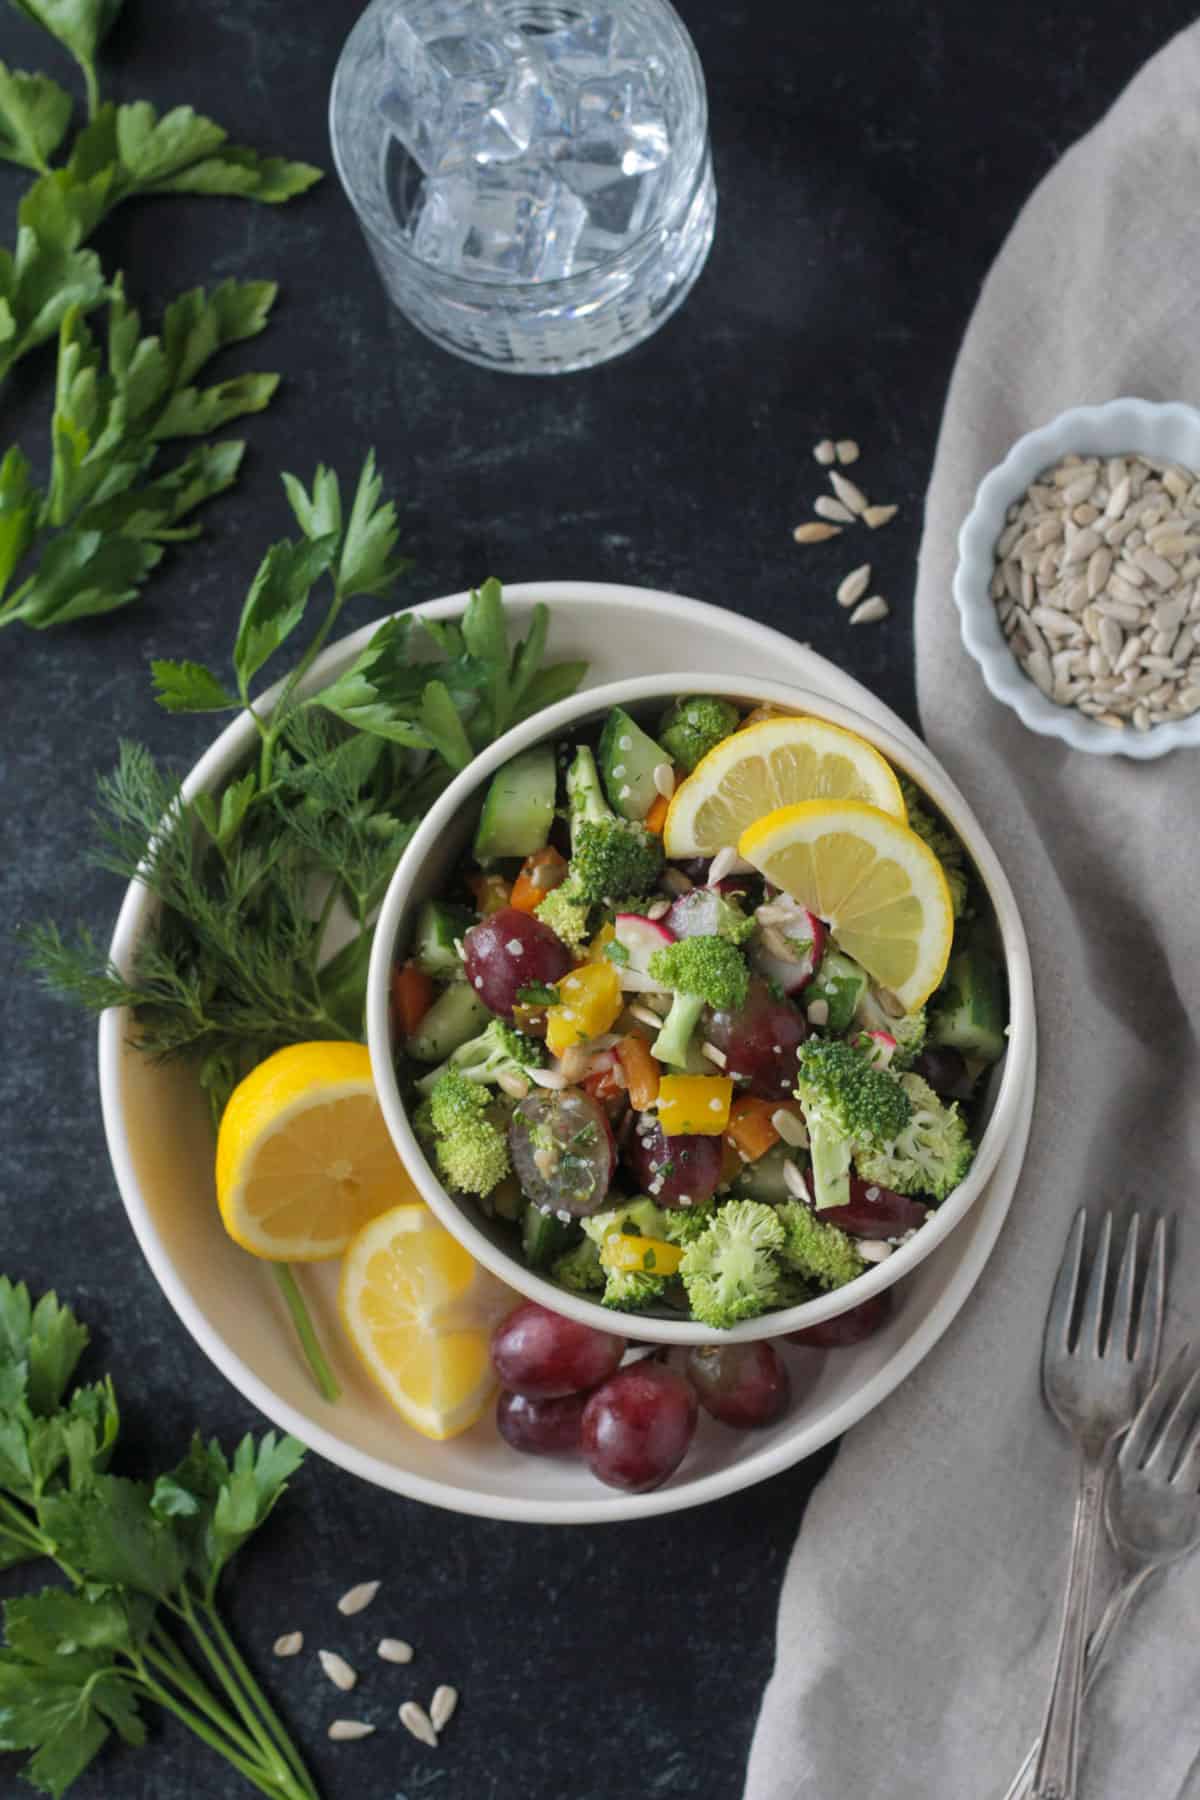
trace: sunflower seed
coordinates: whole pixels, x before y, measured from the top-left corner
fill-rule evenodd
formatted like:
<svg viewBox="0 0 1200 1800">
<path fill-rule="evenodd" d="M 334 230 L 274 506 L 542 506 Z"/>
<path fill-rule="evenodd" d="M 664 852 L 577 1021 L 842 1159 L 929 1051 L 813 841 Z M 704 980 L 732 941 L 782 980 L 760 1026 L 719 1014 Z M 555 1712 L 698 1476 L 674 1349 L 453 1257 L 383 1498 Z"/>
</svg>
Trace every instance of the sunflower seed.
<svg viewBox="0 0 1200 1800">
<path fill-rule="evenodd" d="M 709 866 L 707 882 L 708 887 L 715 887 L 730 874 L 737 859 L 737 849 L 731 845 L 726 845 L 717 851 Z"/>
<path fill-rule="evenodd" d="M 858 1240 L 856 1246 L 861 1258 L 868 1263 L 879 1263 L 888 1258 L 893 1252 L 893 1246 L 885 1241 L 879 1240 Z"/>
<path fill-rule="evenodd" d="M 808 1200 L 809 1196 L 806 1182 L 803 1173 L 797 1163 L 789 1158 L 784 1160 L 782 1167 L 784 1182 L 790 1193 L 796 1198 L 802 1200 Z"/>
<path fill-rule="evenodd" d="M 414 1653 L 412 1645 L 404 1640 L 389 1637 L 380 1640 L 377 1649 L 378 1656 L 384 1661 L 395 1664 L 406 1664 L 412 1661 Z"/>
<path fill-rule="evenodd" d="M 862 516 L 867 525 L 874 530 L 886 525 L 898 512 L 898 506 L 894 504 L 879 504 L 867 506 L 864 510 Z"/>
<path fill-rule="evenodd" d="M 337 1653 L 323 1649 L 318 1651 L 318 1659 L 327 1678 L 342 1691 L 347 1692 L 353 1689 L 357 1681 L 356 1671 Z"/>
<path fill-rule="evenodd" d="M 818 464 L 825 466 L 832 465 L 835 460 L 836 452 L 834 443 L 828 439 L 820 441 L 814 448 L 813 455 Z"/>
<path fill-rule="evenodd" d="M 837 589 L 836 596 L 839 605 L 845 608 L 855 605 L 865 593 L 870 581 L 871 564 L 864 564 L 851 571 L 843 580 Z"/>
<path fill-rule="evenodd" d="M 359 1583 L 343 1594 L 337 1603 L 337 1610 L 344 1616 L 353 1616 L 367 1608 L 375 1598 L 381 1585 L 380 1580 Z"/>
<path fill-rule="evenodd" d="M 886 601 L 882 596 L 876 595 L 861 602 L 850 615 L 850 625 L 856 625 L 881 621 L 888 616 L 890 610 Z"/>
<path fill-rule="evenodd" d="M 329 1724 L 327 1735 L 332 1741 L 358 1741 L 372 1734 L 377 1729 L 374 1725 L 361 1721 L 338 1719 Z"/>
<path fill-rule="evenodd" d="M 771 1123 L 781 1139 L 790 1146 L 799 1148 L 806 1147 L 808 1140 L 808 1134 L 801 1120 L 796 1114 L 781 1106 L 771 1116 Z"/>
<path fill-rule="evenodd" d="M 838 462 L 844 465 L 850 465 L 857 461 L 860 455 L 860 447 L 855 440 L 846 438 L 836 441 L 835 449 Z"/>
<path fill-rule="evenodd" d="M 430 1718 L 423 1707 L 416 1701 L 409 1700 L 402 1704 L 398 1714 L 400 1721 L 417 1740 L 432 1748 L 438 1748 L 437 1734 Z"/>
<path fill-rule="evenodd" d="M 272 1652 L 278 1657 L 285 1658 L 295 1656 L 301 1652 L 304 1640 L 302 1631 L 295 1631 L 276 1638 Z"/>
<path fill-rule="evenodd" d="M 1192 478 L 1183 471 L 1177 468 L 1168 468 L 1163 472 L 1162 484 L 1170 495 L 1178 500 L 1183 499 L 1188 493 L 1191 486 Z"/>
<path fill-rule="evenodd" d="M 830 496 L 822 495 L 813 502 L 813 510 L 821 517 L 844 525 L 854 523 L 855 515 L 838 500 Z"/>
<path fill-rule="evenodd" d="M 823 999 L 815 999 L 808 1004 L 806 1011 L 807 1023 L 819 1028 L 828 1024 L 829 1014 L 829 1006 L 827 1001 Z"/>
<path fill-rule="evenodd" d="M 705 1041 L 701 1045 L 701 1054 L 721 1069 L 727 1067 L 727 1055 L 711 1042 Z"/>
<path fill-rule="evenodd" d="M 529 1079 L 538 1086 L 549 1091 L 559 1091 L 568 1085 L 564 1076 L 555 1070 L 539 1068 L 529 1068 L 527 1072 Z"/>
<path fill-rule="evenodd" d="M 835 470 L 831 470 L 829 479 L 837 498 L 846 506 L 853 515 L 863 515 L 869 504 L 867 497 L 855 483 Z"/>
<path fill-rule="evenodd" d="M 1178 579 L 1178 572 L 1173 565 L 1147 545 L 1143 545 L 1136 550 L 1135 555 L 1139 566 L 1145 570 L 1155 584 L 1165 589 L 1172 587 Z"/>
<path fill-rule="evenodd" d="M 459 1697 L 457 1689 L 451 1686 L 443 1684 L 438 1686 L 432 1698 L 429 1715 L 435 1731 L 440 1733 L 450 1721 L 456 1710 Z"/>
<path fill-rule="evenodd" d="M 647 1007 L 640 1005 L 634 1005 L 629 1008 L 630 1016 L 639 1022 L 656 1031 L 661 1027 L 662 1021 L 659 1015 L 653 1012 Z"/>
<path fill-rule="evenodd" d="M 664 798 L 670 799 L 674 794 L 676 783 L 674 772 L 671 763 L 664 761 L 654 766 L 652 774 L 654 785 L 658 794 Z"/>
<path fill-rule="evenodd" d="M 526 1078 L 514 1071 L 503 1070 L 494 1077 L 499 1088 L 513 1099 L 522 1100 L 528 1096 L 530 1084 Z"/>
<path fill-rule="evenodd" d="M 794 541 L 800 544 L 820 543 L 840 534 L 842 526 L 819 522 L 807 522 L 796 527 L 793 532 Z"/>
</svg>

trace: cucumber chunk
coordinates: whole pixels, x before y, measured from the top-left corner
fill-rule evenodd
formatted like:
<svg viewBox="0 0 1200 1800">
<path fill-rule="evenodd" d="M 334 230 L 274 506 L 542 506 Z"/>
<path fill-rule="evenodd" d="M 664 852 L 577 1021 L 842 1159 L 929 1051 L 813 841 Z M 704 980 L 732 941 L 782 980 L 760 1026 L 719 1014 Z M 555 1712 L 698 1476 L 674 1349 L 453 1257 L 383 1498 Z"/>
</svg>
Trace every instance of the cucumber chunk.
<svg viewBox="0 0 1200 1800">
<path fill-rule="evenodd" d="M 529 1203 L 526 1207 L 522 1221 L 522 1246 L 527 1266 L 536 1269 L 546 1268 L 570 1247 L 580 1236 L 578 1228 L 574 1223 L 567 1223 Z"/>
<path fill-rule="evenodd" d="M 760 1157 L 742 1166 L 730 1185 L 730 1194 L 735 1198 L 752 1200 L 774 1205 L 794 1198 L 785 1178 L 784 1165 L 790 1161 L 802 1162 L 805 1154 L 782 1142 L 773 1146 Z"/>
<path fill-rule="evenodd" d="M 467 982 L 455 982 L 441 993 L 422 1018 L 416 1032 L 406 1039 L 403 1046 L 408 1055 L 419 1061 L 431 1064 L 441 1063 L 463 1044 L 480 1033 L 493 1015 Z"/>
<path fill-rule="evenodd" d="M 857 1008 L 869 985 L 869 977 L 859 964 L 838 950 L 827 949 L 813 979 L 804 992 L 804 1002 L 807 1007 L 815 1000 L 824 1000 L 828 1007 L 827 1031 L 835 1035 L 843 1033 L 849 1028 Z"/>
<path fill-rule="evenodd" d="M 420 908 L 414 933 L 411 954 L 418 967 L 425 973 L 436 979 L 446 980 L 461 977 L 463 966 L 455 947 L 455 939 L 461 939 L 476 921 L 474 913 L 466 908 L 430 899 Z"/>
<path fill-rule="evenodd" d="M 487 792 L 474 839 L 474 855 L 481 864 L 506 857 L 523 858 L 546 845 L 553 819 L 557 785 L 554 746 L 544 743 L 521 753 L 495 772 Z"/>
<path fill-rule="evenodd" d="M 973 946 L 952 955 L 941 987 L 931 1003 L 928 1043 L 958 1049 L 964 1056 L 988 1063 L 998 1062 L 1006 1047 L 1007 1010 L 1004 978 L 999 963 L 983 949 Z"/>
<path fill-rule="evenodd" d="M 606 795 L 612 808 L 621 817 L 638 822 L 644 820 L 658 794 L 653 772 L 657 764 L 670 764 L 671 759 L 658 743 L 642 730 L 623 708 L 614 707 L 605 722 L 598 747 L 597 760 Z"/>
</svg>

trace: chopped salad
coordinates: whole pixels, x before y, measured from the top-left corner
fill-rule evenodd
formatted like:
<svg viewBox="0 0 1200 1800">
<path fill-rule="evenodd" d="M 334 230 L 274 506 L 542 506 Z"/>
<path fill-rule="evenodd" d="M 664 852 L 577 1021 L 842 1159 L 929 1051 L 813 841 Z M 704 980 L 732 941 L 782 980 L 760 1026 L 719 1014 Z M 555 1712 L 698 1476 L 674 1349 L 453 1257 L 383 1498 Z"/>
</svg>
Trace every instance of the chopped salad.
<svg viewBox="0 0 1200 1800">
<path fill-rule="evenodd" d="M 767 877 L 730 842 L 703 856 L 670 856 L 672 808 L 694 804 L 733 736 L 765 721 L 720 697 L 684 696 L 646 725 L 616 707 L 596 735 L 526 749 L 496 773 L 486 793 L 471 850 L 444 895 L 422 906 L 407 957 L 393 972 L 393 1018 L 401 1080 L 417 1135 L 445 1185 L 511 1226 L 515 1251 L 550 1281 L 620 1311 L 667 1310 L 719 1330 L 845 1285 L 910 1237 L 964 1177 L 972 1159 L 971 1104 L 982 1074 L 1005 1050 L 1006 1000 L 994 919 L 961 843 L 903 777 L 888 828 L 915 837 L 947 900 L 943 978 L 923 1005 L 907 1009 L 839 939 L 839 924 Z M 873 749 L 854 739 L 895 787 L 896 776 Z"/>
</svg>

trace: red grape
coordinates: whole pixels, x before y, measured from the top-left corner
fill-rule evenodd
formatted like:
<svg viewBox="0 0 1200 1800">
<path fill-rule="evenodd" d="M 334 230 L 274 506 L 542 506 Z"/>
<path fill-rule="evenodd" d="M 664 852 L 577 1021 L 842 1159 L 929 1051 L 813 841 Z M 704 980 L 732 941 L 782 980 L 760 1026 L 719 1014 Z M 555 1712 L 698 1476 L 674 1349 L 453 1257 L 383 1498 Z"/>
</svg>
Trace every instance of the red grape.
<svg viewBox="0 0 1200 1800">
<path fill-rule="evenodd" d="M 679 1467 L 694 1434 L 698 1408 L 694 1389 L 679 1373 L 656 1361 L 642 1361 L 616 1373 L 589 1397 L 583 1414 L 581 1446 L 592 1472 L 605 1484 L 633 1492 L 646 1492 L 661 1485 Z"/>
<path fill-rule="evenodd" d="M 661 1208 L 674 1209 L 686 1203 L 701 1204 L 711 1198 L 720 1181 L 724 1158 L 723 1139 L 719 1136 L 688 1134 L 666 1137 L 660 1126 L 647 1115 L 640 1115 L 625 1146 L 625 1157 L 639 1188 L 650 1195 Z"/>
<path fill-rule="evenodd" d="M 769 1342 L 759 1341 L 751 1343 L 695 1347 L 688 1352 L 687 1374 L 698 1394 L 700 1403 L 716 1419 L 739 1430 L 770 1425 L 786 1408 L 790 1395 L 790 1382 L 787 1368 Z"/>
<path fill-rule="evenodd" d="M 765 981 L 752 980 L 745 1005 L 737 1011 L 715 1010 L 709 1015 L 705 1036 L 727 1056 L 727 1075 L 749 1077 L 747 1092 L 760 1098 L 781 1099 L 793 1096 L 797 1075 L 797 1051 L 808 1035 L 808 1024 L 800 1011 L 785 999 L 775 999 Z"/>
<path fill-rule="evenodd" d="M 496 1420 L 499 1433 L 513 1449 L 532 1455 L 571 1455 L 579 1452 L 582 1416 L 587 1400 L 587 1394 L 580 1392 L 538 1400 L 505 1389 L 497 1401 Z"/>
<path fill-rule="evenodd" d="M 510 1021 L 519 990 L 532 984 L 554 985 L 574 966 L 570 952 L 548 925 L 533 915 L 508 906 L 484 918 L 467 931 L 463 940 L 466 977 L 490 1011 Z"/>
<path fill-rule="evenodd" d="M 951 1095 L 969 1092 L 965 1059 L 955 1047 L 931 1045 L 925 1048 L 914 1061 L 913 1071 L 940 1095 Z"/>
<path fill-rule="evenodd" d="M 509 1125 L 509 1142 L 513 1168 L 525 1196 L 544 1211 L 582 1217 L 598 1210 L 605 1202 L 615 1165 L 615 1142 L 606 1111 L 596 1099 L 576 1087 L 559 1090 L 536 1089 L 515 1107 Z"/>
<path fill-rule="evenodd" d="M 787 1335 L 789 1342 L 817 1348 L 832 1348 L 848 1346 L 866 1339 L 886 1324 L 891 1315 L 893 1304 L 893 1290 L 886 1289 L 871 1298 L 824 1322 Z"/>
<path fill-rule="evenodd" d="M 834 1225 L 854 1236 L 874 1240 L 884 1240 L 898 1237 L 924 1224 L 929 1209 L 919 1202 L 852 1175 L 850 1181 L 851 1198 L 849 1204 L 821 1209 L 817 1215 L 822 1223 Z"/>
<path fill-rule="evenodd" d="M 619 1365 L 626 1348 L 626 1339 L 593 1329 L 532 1302 L 524 1302 L 504 1318 L 493 1331 L 490 1348 L 492 1366 L 502 1385 L 529 1400 L 550 1400 L 596 1387 L 607 1379 Z"/>
</svg>

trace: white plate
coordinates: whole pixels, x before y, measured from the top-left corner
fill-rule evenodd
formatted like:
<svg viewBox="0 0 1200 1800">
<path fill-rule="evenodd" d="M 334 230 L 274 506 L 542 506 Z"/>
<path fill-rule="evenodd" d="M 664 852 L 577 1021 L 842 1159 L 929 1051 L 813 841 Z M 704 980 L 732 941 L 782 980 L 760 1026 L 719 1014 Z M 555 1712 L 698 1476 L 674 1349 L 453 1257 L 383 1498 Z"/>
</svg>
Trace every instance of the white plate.
<svg viewBox="0 0 1200 1800">
<path fill-rule="evenodd" d="M 716 1499 L 769 1477 L 816 1451 L 874 1408 L 932 1348 L 964 1303 L 987 1259 L 1011 1201 L 1027 1141 L 1035 1078 L 1031 1053 L 1020 1115 L 993 1179 L 961 1224 L 903 1285 L 896 1314 L 885 1331 L 859 1346 L 828 1353 L 814 1388 L 770 1431 L 736 1434 L 704 1418 L 681 1472 L 650 1495 L 628 1495 L 600 1486 L 581 1465 L 522 1457 L 501 1443 L 489 1418 L 448 1445 L 431 1443 L 411 1432 L 383 1403 L 343 1346 L 334 1308 L 336 1265 L 303 1271 L 307 1293 L 345 1393 L 333 1408 L 315 1394 L 269 1271 L 235 1247 L 218 1224 L 212 1180 L 212 1142 L 206 1107 L 190 1071 L 151 1064 L 127 1044 L 127 1016 L 103 1014 L 99 1035 L 101 1099 L 110 1154 L 134 1232 L 166 1296 L 199 1345 L 231 1382 L 268 1417 L 335 1463 L 388 1489 L 460 1512 L 545 1523 L 586 1523 L 665 1513 Z M 590 686 L 628 673 L 690 669 L 794 681 L 873 717 L 911 745 L 917 763 L 931 760 L 917 738 L 857 682 L 782 635 L 717 608 L 656 592 L 597 584 L 545 582 L 508 587 L 505 599 L 516 626 L 538 600 L 552 604 L 551 655 L 588 659 Z M 238 719 L 218 739 L 188 778 L 188 793 L 222 781 L 248 751 L 252 729 Z M 128 892 L 114 934 L 112 957 L 124 967 L 148 919 L 147 897 L 135 885 Z M 359 652 L 375 627 L 368 627 L 327 650 L 310 679 L 327 683 Z M 454 616 L 468 597 L 460 594 L 420 609 L 436 617 Z"/>
</svg>

